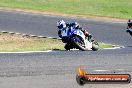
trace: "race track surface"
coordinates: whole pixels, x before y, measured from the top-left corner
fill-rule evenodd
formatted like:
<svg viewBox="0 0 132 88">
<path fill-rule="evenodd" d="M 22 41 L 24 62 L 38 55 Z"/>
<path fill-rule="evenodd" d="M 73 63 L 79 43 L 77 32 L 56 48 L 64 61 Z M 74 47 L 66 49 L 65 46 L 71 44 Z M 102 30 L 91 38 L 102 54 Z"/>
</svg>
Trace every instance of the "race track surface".
<svg viewBox="0 0 132 88">
<path fill-rule="evenodd" d="M 18 53 L 20 54 L 12 53 L 0 53 L 0 88 L 81 88 L 82 86 L 78 85 L 75 80 L 77 67 L 81 65 L 86 69 L 88 73 L 127 73 L 131 75 L 132 75 L 132 44 L 131 37 L 127 34 L 125 33 L 126 23 L 120 22 L 102 21 L 90 19 L 78 18 L 74 18 L 58 16 L 49 15 L 35 14 L 11 11 L 0 11 L 0 30 L 3 31 L 17 32 L 26 34 L 39 35 L 51 37 L 58 37 L 57 34 L 56 21 L 63 19 L 67 21 L 76 21 L 80 23 L 84 29 L 87 29 L 90 33 L 94 35 L 98 41 L 103 42 L 115 44 L 123 46 L 125 46 L 125 48 L 118 49 L 114 50 L 100 50 L 96 52 L 92 51 L 56 51 L 41 53 Z M 112 87 L 119 88 L 131 88 L 132 84 L 131 83 L 129 84 L 88 84 L 83 86 L 85 88 L 114 88 Z M 99 70 L 101 71 L 96 71 Z"/>
</svg>

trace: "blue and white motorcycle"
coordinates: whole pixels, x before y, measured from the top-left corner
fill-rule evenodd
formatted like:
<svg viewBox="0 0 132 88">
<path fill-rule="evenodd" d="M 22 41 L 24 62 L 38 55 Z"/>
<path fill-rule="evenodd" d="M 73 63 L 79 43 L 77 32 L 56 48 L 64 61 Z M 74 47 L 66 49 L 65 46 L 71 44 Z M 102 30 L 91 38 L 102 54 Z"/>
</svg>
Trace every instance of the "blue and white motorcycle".
<svg viewBox="0 0 132 88">
<path fill-rule="evenodd" d="M 99 47 L 98 41 L 97 43 L 94 39 L 90 39 L 86 38 L 86 37 L 82 31 L 78 29 L 75 29 L 69 30 L 69 28 L 65 28 L 67 29 L 62 29 L 57 32 L 60 32 L 61 31 L 62 38 L 62 42 L 65 43 L 65 47 L 63 47 L 67 50 L 74 49 L 78 49 L 83 51 L 90 50 L 96 51 L 100 48 Z"/>
<path fill-rule="evenodd" d="M 126 32 L 130 34 L 132 37 L 132 28 L 127 28 Z"/>
</svg>

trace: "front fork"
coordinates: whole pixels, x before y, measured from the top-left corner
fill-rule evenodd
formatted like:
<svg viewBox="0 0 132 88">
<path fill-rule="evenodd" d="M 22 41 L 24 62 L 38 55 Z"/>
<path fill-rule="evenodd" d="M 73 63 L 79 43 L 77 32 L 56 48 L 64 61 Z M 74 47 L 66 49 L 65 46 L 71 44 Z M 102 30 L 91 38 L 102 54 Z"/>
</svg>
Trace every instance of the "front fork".
<svg viewBox="0 0 132 88">
<path fill-rule="evenodd" d="M 91 42 L 86 39 L 85 42 L 85 46 L 89 51 L 92 47 L 92 42 Z"/>
</svg>

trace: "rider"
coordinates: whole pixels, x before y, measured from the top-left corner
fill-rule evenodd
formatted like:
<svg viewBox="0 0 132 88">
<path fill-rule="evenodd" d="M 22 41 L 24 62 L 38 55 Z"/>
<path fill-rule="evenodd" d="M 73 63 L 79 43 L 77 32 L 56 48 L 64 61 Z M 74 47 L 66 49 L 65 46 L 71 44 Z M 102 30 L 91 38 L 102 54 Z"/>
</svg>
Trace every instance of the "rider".
<svg viewBox="0 0 132 88">
<path fill-rule="evenodd" d="M 128 28 L 132 28 L 132 20 L 130 18 L 127 23 L 128 25 L 127 29 Z"/>
<path fill-rule="evenodd" d="M 128 24 L 127 29 L 129 30 L 125 31 L 131 34 L 129 35 L 132 35 L 132 20 L 130 18 L 127 23 Z"/>
<path fill-rule="evenodd" d="M 86 38 L 91 39 L 92 37 L 92 35 L 90 34 L 85 30 L 81 27 L 80 26 L 77 22 L 65 22 L 62 20 L 57 22 L 57 26 L 60 30 L 58 32 L 59 37 L 62 38 L 61 31 L 61 29 L 66 29 L 68 26 L 69 30 L 75 29 L 78 29 L 82 31 L 86 37 Z"/>
<path fill-rule="evenodd" d="M 64 30 L 67 28 L 66 24 L 62 19 L 61 21 L 57 21 L 57 26 L 59 30 L 58 32 L 58 36 L 61 38 L 62 38 L 61 31 L 61 30 L 65 29 Z"/>
</svg>

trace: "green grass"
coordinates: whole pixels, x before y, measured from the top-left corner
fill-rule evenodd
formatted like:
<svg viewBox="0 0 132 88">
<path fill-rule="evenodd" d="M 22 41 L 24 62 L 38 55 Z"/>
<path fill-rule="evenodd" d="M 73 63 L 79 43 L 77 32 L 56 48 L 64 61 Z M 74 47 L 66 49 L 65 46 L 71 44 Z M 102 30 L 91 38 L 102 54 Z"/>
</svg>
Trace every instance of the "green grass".
<svg viewBox="0 0 132 88">
<path fill-rule="evenodd" d="M 99 43 L 100 47 L 100 49 L 108 48 L 112 48 L 113 47 L 112 44 L 104 43 Z"/>
<path fill-rule="evenodd" d="M 65 50 L 64 47 L 64 45 L 61 40 L 56 39 L 42 38 L 25 37 L 24 37 L 20 35 L 10 34 L 6 33 L 2 34 L 4 33 L 0 33 L 0 52 L 11 52 L 26 51 L 38 51 L 53 50 Z M 111 44 L 101 43 L 99 43 L 100 47 L 100 49 L 107 48 L 111 48 L 112 46 Z"/>
<path fill-rule="evenodd" d="M 0 37 L 0 52 L 9 52 L 24 51 L 43 51 L 48 50 L 59 49 L 59 50 L 63 49 L 64 45 L 61 41 L 61 40 L 56 39 L 40 38 L 24 37 L 23 37 L 20 35 L 3 34 L 2 34 L 1 32 Z"/>
<path fill-rule="evenodd" d="M 132 5 L 132 0 L 0 0 L 0 7 L 18 8 L 25 9 L 36 10 L 45 11 L 54 12 L 58 12 L 68 14 L 74 14 L 86 16 L 104 16 L 118 18 L 132 18 L 132 9 L 131 11 Z"/>
</svg>

